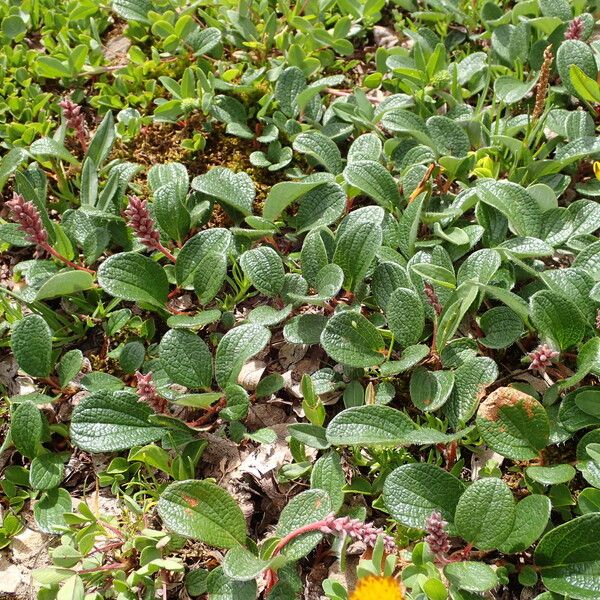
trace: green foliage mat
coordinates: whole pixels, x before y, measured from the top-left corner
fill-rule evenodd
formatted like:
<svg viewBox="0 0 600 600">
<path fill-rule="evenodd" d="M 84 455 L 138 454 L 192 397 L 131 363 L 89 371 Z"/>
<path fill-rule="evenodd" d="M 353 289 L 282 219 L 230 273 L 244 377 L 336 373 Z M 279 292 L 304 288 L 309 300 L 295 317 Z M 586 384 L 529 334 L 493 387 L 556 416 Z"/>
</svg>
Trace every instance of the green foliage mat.
<svg viewBox="0 0 600 600">
<path fill-rule="evenodd" d="M 331 600 L 467 600 L 515 597 L 555 600 L 600 598 L 600 184 L 598 1 L 594 0 L 345 0 L 185 2 L 181 0 L 86 0 L 65 2 L 0 0 L 0 278 L 0 341 L 3 351 L 0 439 L 0 546 L 13 561 L 11 546 L 27 523 L 49 536 L 46 566 L 33 572 L 41 600 L 205 597 L 214 600 L 327 598 Z M 97 490 L 117 508 L 102 511 L 90 497 Z"/>
</svg>

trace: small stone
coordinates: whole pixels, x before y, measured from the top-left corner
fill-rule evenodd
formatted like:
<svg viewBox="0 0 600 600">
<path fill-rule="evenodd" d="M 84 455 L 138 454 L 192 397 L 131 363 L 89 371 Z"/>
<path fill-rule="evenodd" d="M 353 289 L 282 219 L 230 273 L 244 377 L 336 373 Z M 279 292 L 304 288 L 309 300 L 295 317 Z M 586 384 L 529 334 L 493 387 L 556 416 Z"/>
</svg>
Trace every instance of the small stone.
<svg viewBox="0 0 600 600">
<path fill-rule="evenodd" d="M 12 552 L 14 560 L 21 563 L 28 561 L 31 557 L 35 557 L 44 548 L 47 537 L 45 534 L 26 528 L 13 538 L 12 547 Z"/>
<path fill-rule="evenodd" d="M 397 45 L 399 41 L 395 31 L 387 27 L 376 25 L 373 29 L 373 35 L 375 43 L 378 47 L 390 48 Z"/>
<path fill-rule="evenodd" d="M 15 565 L 10 563 L 4 558 L 0 556 L 0 573 L 2 574 L 0 578 L 0 594 L 16 594 L 18 589 L 24 582 L 24 577 L 19 568 Z"/>
<path fill-rule="evenodd" d="M 112 61 L 123 58 L 127 60 L 127 53 L 131 45 L 131 40 L 122 34 L 111 39 L 107 42 L 103 52 L 105 57 L 108 61 Z"/>
</svg>

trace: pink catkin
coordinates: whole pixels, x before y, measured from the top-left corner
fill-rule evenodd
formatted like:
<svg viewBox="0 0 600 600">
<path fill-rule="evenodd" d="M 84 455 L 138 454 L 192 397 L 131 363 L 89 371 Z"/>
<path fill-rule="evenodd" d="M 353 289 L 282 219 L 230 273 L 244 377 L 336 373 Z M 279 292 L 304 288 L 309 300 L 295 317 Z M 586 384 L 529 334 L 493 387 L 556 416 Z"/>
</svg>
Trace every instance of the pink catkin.
<svg viewBox="0 0 600 600">
<path fill-rule="evenodd" d="M 63 116 L 68 126 L 75 131 L 80 144 L 83 148 L 85 152 L 87 148 L 87 135 L 85 125 L 84 117 L 82 113 L 82 107 L 74 103 L 70 98 L 66 97 L 59 104 L 63 111 Z"/>
<path fill-rule="evenodd" d="M 433 287 L 429 282 L 424 282 L 424 292 L 430 305 L 432 306 L 437 316 L 441 314 L 443 308 L 439 300 L 438 296 Z"/>
<path fill-rule="evenodd" d="M 531 363 L 528 368 L 540 372 L 545 372 L 546 368 L 552 365 L 552 360 L 559 356 L 559 352 L 554 350 L 547 344 L 540 344 L 537 348 L 528 354 L 531 359 Z"/>
<path fill-rule="evenodd" d="M 13 220 L 19 224 L 21 230 L 27 234 L 29 241 L 39 245 L 47 245 L 48 235 L 43 225 L 39 211 L 33 202 L 27 202 L 21 194 L 13 193 L 13 198 L 5 204 L 11 209 Z"/>
<path fill-rule="evenodd" d="M 136 375 L 137 388 L 136 390 L 140 401 L 149 405 L 157 411 L 160 412 L 164 412 L 166 403 L 164 398 L 161 397 L 158 392 L 151 372 L 145 375 L 138 371 L 137 370 Z"/>
<path fill-rule="evenodd" d="M 147 201 L 141 199 L 133 195 L 129 197 L 129 204 L 124 213 L 128 220 L 128 223 L 133 230 L 139 241 L 147 247 L 151 249 L 160 249 L 160 235 L 158 230 L 155 225 L 153 218 L 149 214 Z"/>
<path fill-rule="evenodd" d="M 26 202 L 22 195 L 14 193 L 12 199 L 6 203 L 11 210 L 13 220 L 19 224 L 21 230 L 26 233 L 29 241 L 38 245 L 57 259 L 69 266 L 75 269 L 85 271 L 95 275 L 94 271 L 71 261 L 62 255 L 48 243 L 48 234 L 43 224 L 40 213 L 38 209 L 32 201 Z"/>
<path fill-rule="evenodd" d="M 276 556 L 286 545 L 294 539 L 309 532 L 319 531 L 325 534 L 338 535 L 343 534 L 347 535 L 356 541 L 360 541 L 370 546 L 374 546 L 379 536 L 383 536 L 384 549 L 390 554 L 394 554 L 397 548 L 394 539 L 385 533 L 383 529 L 375 527 L 372 523 L 364 523 L 358 519 L 353 519 L 347 516 L 336 518 L 335 513 L 332 513 L 323 519 L 303 526 L 283 537 L 275 548 L 273 552 L 272 556 Z M 265 577 L 267 592 L 271 589 L 277 580 L 276 572 L 271 569 L 267 569 Z"/>
<path fill-rule="evenodd" d="M 130 226 L 140 242 L 150 249 L 157 250 L 166 256 L 171 262 L 176 262 L 176 258 L 168 249 L 164 247 L 160 241 L 160 234 L 155 224 L 154 220 L 150 215 L 147 201 L 141 199 L 133 195 L 129 197 L 129 203 L 128 207 L 124 212 Z"/>
<path fill-rule="evenodd" d="M 320 527 L 320 531 L 327 534 L 345 534 L 357 541 L 360 541 L 369 546 L 374 546 L 379 535 L 383 535 L 384 547 L 388 553 L 394 553 L 396 550 L 396 545 L 394 539 L 390 536 L 386 534 L 382 528 L 378 528 L 370 523 L 364 523 L 358 519 L 353 519 L 347 516 L 338 518 L 332 513 L 325 518 Z"/>
<path fill-rule="evenodd" d="M 441 513 L 437 512 L 433 512 L 427 520 L 425 525 L 426 535 L 425 540 L 428 544 L 432 553 L 436 555 L 444 555 L 449 551 L 450 547 L 449 537 L 445 529 L 448 524 L 442 517 Z"/>
<path fill-rule="evenodd" d="M 580 40 L 583 33 L 584 27 L 584 20 L 580 17 L 575 17 L 569 24 L 565 33 L 565 39 L 570 40 Z"/>
</svg>

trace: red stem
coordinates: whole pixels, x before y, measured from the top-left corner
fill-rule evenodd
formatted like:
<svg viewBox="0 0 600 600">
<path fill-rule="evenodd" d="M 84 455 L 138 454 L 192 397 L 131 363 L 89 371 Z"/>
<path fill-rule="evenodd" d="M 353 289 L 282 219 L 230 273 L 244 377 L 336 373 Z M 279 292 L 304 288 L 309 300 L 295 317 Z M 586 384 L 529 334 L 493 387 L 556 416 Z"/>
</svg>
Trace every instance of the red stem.
<svg viewBox="0 0 600 600">
<path fill-rule="evenodd" d="M 54 389 L 58 389 L 60 390 L 61 388 L 58 381 L 55 377 L 49 376 L 47 377 L 42 379 L 42 382 L 45 383 L 50 386 Z"/>
<path fill-rule="evenodd" d="M 79 143 L 81 146 L 84 153 L 86 153 L 88 149 L 87 141 L 86 136 L 84 131 L 78 129 L 77 132 L 77 136 Z"/>
<path fill-rule="evenodd" d="M 105 521 L 99 519 L 98 521 L 103 527 L 107 529 L 113 533 L 122 540 L 125 540 L 125 534 L 120 530 L 116 527 L 110 524 Z"/>
<path fill-rule="evenodd" d="M 157 242 L 156 247 L 157 251 L 158 250 L 166 256 L 171 262 L 175 263 L 176 259 L 174 255 L 166 248 L 159 242 Z"/>
<path fill-rule="evenodd" d="M 86 555 L 88 556 L 95 553 L 105 553 L 109 551 L 114 549 L 119 548 L 125 543 L 123 539 L 122 541 L 113 542 L 99 547 L 95 547 Z"/>
<path fill-rule="evenodd" d="M 45 241 L 44 243 L 40 244 L 43 249 L 62 262 L 75 269 L 87 272 L 95 276 L 96 272 L 95 271 L 79 265 L 71 261 L 62 255 L 53 248 Z"/>
<path fill-rule="evenodd" d="M 185 423 L 190 427 L 198 427 L 203 425 L 209 420 L 211 416 L 225 407 L 226 403 L 225 399 L 221 398 L 218 402 L 213 405 L 208 407 L 205 414 L 197 420 L 191 422 Z"/>
<path fill-rule="evenodd" d="M 162 591 L 163 600 L 167 600 L 168 597 L 167 586 L 169 574 L 165 569 L 161 569 Z"/>
<path fill-rule="evenodd" d="M 334 88 L 326 88 L 325 91 L 328 94 L 340 97 L 346 97 L 351 95 L 350 91 L 336 89 Z"/>
<path fill-rule="evenodd" d="M 301 527 L 287 535 L 282 538 L 275 548 L 273 552 L 272 557 L 277 555 L 287 544 L 295 538 L 306 533 L 316 531 L 320 531 L 322 527 L 327 526 L 327 521 L 321 520 Z"/>
<path fill-rule="evenodd" d="M 272 557 L 278 555 L 283 548 L 292 540 L 301 535 L 315 531 L 319 531 L 328 523 L 324 520 L 320 520 L 306 525 L 299 528 L 282 538 L 275 548 L 271 556 Z M 277 582 L 277 574 L 271 569 L 267 569 L 265 576 L 266 584 L 266 593 L 268 593 Z"/>
<path fill-rule="evenodd" d="M 348 90 L 344 90 L 332 88 L 326 88 L 324 91 L 328 94 L 335 96 L 341 97 L 345 97 L 349 96 L 353 93 Z M 373 104 L 380 104 L 382 100 L 380 98 L 367 95 L 367 99 Z"/>
<path fill-rule="evenodd" d="M 122 568 L 127 568 L 129 564 L 122 562 L 118 562 L 116 563 L 112 563 L 98 567 L 89 569 L 85 569 L 77 571 L 77 574 L 84 574 L 93 573 L 101 571 L 105 571 L 114 570 Z"/>
<path fill-rule="evenodd" d="M 179 287 L 176 287 L 175 289 L 171 291 L 168 295 L 168 299 L 172 299 L 178 296 L 182 291 L 183 290 Z"/>
</svg>

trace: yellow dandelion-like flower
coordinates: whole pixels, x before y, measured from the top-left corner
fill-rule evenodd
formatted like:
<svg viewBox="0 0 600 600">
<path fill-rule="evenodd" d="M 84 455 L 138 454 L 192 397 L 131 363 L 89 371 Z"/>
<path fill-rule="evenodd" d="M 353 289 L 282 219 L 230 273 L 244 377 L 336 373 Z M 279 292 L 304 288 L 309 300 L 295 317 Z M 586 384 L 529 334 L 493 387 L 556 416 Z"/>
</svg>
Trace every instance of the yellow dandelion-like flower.
<svg viewBox="0 0 600 600">
<path fill-rule="evenodd" d="M 600 161 L 595 161 L 593 164 L 593 168 L 596 178 L 600 180 Z"/>
<path fill-rule="evenodd" d="M 349 600 L 404 600 L 404 596 L 402 590 L 398 581 L 392 577 L 368 576 L 360 579 L 357 586 L 351 595 Z"/>
</svg>

